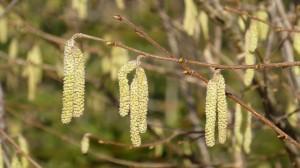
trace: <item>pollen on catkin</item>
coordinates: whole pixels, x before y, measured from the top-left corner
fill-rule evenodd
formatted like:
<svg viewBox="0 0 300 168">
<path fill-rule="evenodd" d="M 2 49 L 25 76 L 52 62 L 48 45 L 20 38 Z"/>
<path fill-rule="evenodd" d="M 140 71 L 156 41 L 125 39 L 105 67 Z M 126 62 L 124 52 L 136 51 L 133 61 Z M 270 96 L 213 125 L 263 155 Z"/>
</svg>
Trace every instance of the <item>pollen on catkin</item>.
<svg viewBox="0 0 300 168">
<path fill-rule="evenodd" d="M 217 72 L 219 73 L 215 74 L 218 82 L 217 85 L 217 107 L 218 125 L 218 137 L 219 141 L 221 144 L 225 143 L 226 139 L 227 129 L 228 118 L 227 109 L 227 104 L 225 92 L 225 81 L 221 73 Z"/>
<path fill-rule="evenodd" d="M 140 146 L 141 142 L 140 131 L 139 132 L 140 120 L 139 122 L 140 117 L 139 100 L 139 92 L 137 76 L 135 74 L 135 76 L 130 86 L 130 134 L 132 143 L 134 147 Z"/>
<path fill-rule="evenodd" d="M 81 51 L 76 45 L 75 47 L 75 43 L 74 39 L 71 39 L 66 42 L 65 46 L 64 55 L 64 71 L 63 94 L 63 107 L 62 111 L 61 118 L 62 123 L 68 123 L 71 121 L 72 117 L 78 117 L 83 114 L 84 106 L 84 94 L 85 72 L 84 73 L 85 66 L 85 60 L 84 56 Z"/>
<path fill-rule="evenodd" d="M 136 76 L 138 88 L 138 92 L 139 110 L 139 129 L 140 133 L 145 133 L 147 129 L 147 120 L 148 102 L 148 84 L 146 75 L 144 69 L 140 67 L 137 67 L 136 72 Z"/>
<path fill-rule="evenodd" d="M 254 52 L 257 47 L 258 39 L 257 24 L 256 26 L 255 22 L 252 22 L 250 25 L 250 26 L 245 35 L 245 48 L 246 52 Z"/>
<path fill-rule="evenodd" d="M 130 90 L 128 82 L 127 75 L 137 67 L 137 65 L 136 61 L 131 61 L 124 65 L 123 65 L 119 71 L 118 75 L 120 94 L 120 103 L 119 112 L 122 117 L 127 115 L 129 113 L 130 101 Z"/>
<path fill-rule="evenodd" d="M 217 78 L 213 78 L 208 82 L 207 87 L 206 99 L 205 110 L 206 115 L 205 134 L 205 139 L 207 146 L 211 146 L 210 147 L 215 145 L 215 131 L 216 117 L 217 99 L 217 87 L 218 81 L 215 79 Z"/>
<path fill-rule="evenodd" d="M 84 109 L 84 105 L 85 81 L 85 58 L 83 55 L 83 54 L 80 49 L 76 46 L 74 46 L 72 52 L 73 52 L 74 62 L 74 78 L 75 76 L 74 85 L 74 104 L 73 117 L 80 117 L 83 113 Z"/>
<path fill-rule="evenodd" d="M 75 42 L 74 41 L 73 39 L 66 41 L 64 52 L 64 72 L 63 91 L 63 107 L 62 111 L 61 118 L 62 123 L 68 123 L 71 121 L 73 113 L 73 100 L 74 94 L 73 96 L 73 91 L 74 85 L 73 87 L 75 77 L 74 76 L 74 59 L 72 55 L 72 46 L 73 48 Z"/>
</svg>

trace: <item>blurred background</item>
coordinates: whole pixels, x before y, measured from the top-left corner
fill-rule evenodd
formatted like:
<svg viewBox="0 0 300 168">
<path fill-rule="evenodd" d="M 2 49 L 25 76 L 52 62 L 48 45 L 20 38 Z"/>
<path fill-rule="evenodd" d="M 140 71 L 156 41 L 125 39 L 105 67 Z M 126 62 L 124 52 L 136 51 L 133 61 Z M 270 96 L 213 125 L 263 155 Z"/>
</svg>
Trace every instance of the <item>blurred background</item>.
<svg viewBox="0 0 300 168">
<path fill-rule="evenodd" d="M 292 61 L 299 60 L 300 53 L 299 12 L 297 1 L 287 0 L 208 0 L 182 0 L 178 1 L 166 0 L 50 0 L 46 1 L 38 0 L 0 0 L 0 78 L 1 82 L 0 107 L 1 147 L 0 167 L 35 167 L 63 168 L 110 167 L 236 167 L 283 168 L 300 166 L 299 149 L 282 140 L 269 128 L 243 110 L 232 101 L 228 100 L 230 115 L 227 143 L 223 145 L 218 144 L 211 148 L 206 147 L 204 139 L 205 111 L 205 99 L 206 91 L 204 83 L 183 73 L 182 69 L 175 63 L 148 58 L 142 58 L 142 65 L 145 69 L 149 84 L 149 97 L 148 128 L 147 133 L 141 135 L 143 147 L 131 148 L 129 128 L 129 117 L 122 118 L 118 113 L 119 101 L 119 89 L 117 75 L 119 68 L 128 61 L 136 59 L 137 54 L 120 48 L 107 46 L 100 42 L 84 39 L 77 40 L 87 59 L 86 74 L 85 111 L 82 117 L 74 119 L 67 125 L 62 124 L 60 118 L 62 106 L 63 55 L 64 43 L 74 34 L 79 32 L 109 40 L 118 41 L 137 49 L 162 56 L 167 55 L 153 46 L 127 25 L 112 18 L 116 13 L 127 18 L 136 24 L 162 46 L 168 49 L 175 57 L 206 62 L 232 65 Z M 228 89 L 299 142 L 300 133 L 299 124 L 300 72 L 299 67 L 250 71 L 229 69 L 222 71 L 226 81 Z M 251 58 L 245 58 L 245 33 L 251 24 L 257 24 L 259 46 Z M 211 68 L 196 66 L 190 66 L 209 80 L 213 73 Z M 89 150 L 84 155 L 81 150 L 82 137 L 89 137 Z"/>
</svg>

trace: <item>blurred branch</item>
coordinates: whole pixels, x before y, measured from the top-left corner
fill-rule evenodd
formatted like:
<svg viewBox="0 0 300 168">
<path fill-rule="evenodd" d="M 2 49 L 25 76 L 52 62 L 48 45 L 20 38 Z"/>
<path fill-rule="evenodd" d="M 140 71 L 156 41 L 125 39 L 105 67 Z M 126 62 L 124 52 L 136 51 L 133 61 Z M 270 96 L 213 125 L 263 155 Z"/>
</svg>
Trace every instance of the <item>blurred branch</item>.
<svg viewBox="0 0 300 168">
<path fill-rule="evenodd" d="M 239 15 L 244 15 L 250 18 L 251 19 L 252 19 L 265 24 L 267 25 L 275 31 L 278 32 L 286 31 L 287 32 L 293 32 L 300 33 L 300 30 L 296 29 L 285 28 L 280 26 L 277 26 L 268 22 L 268 21 L 263 20 L 257 17 L 250 15 L 247 11 L 239 9 L 233 8 L 227 6 L 223 8 L 225 9 L 224 10 L 231 13 L 235 13 Z"/>
<path fill-rule="evenodd" d="M 23 151 L 22 150 L 12 138 L 1 129 L 0 128 L 0 133 L 9 143 L 13 145 L 13 146 L 17 151 L 17 152 L 22 154 L 23 156 L 27 158 L 30 163 L 35 167 L 38 168 L 42 168 L 42 166 L 37 163 L 34 159 Z"/>
<path fill-rule="evenodd" d="M 19 0 L 12 0 L 10 3 L 0 15 L 0 18 L 4 17 L 16 4 L 18 1 Z"/>
<path fill-rule="evenodd" d="M 91 139 L 95 140 L 100 144 L 104 144 L 116 146 L 128 148 L 132 149 L 141 148 L 155 147 L 156 146 L 168 143 L 169 142 L 176 138 L 177 138 L 181 136 L 185 136 L 191 134 L 200 134 L 202 137 L 204 133 L 204 131 L 173 131 L 173 133 L 167 137 L 161 139 L 153 142 L 145 143 L 138 147 L 134 147 L 133 145 L 129 144 L 121 143 L 112 141 L 104 140 L 96 136 L 92 135 L 91 136 L 90 135 Z"/>
<path fill-rule="evenodd" d="M 175 165 L 170 163 L 161 163 L 141 162 L 137 162 L 111 157 L 107 155 L 100 153 L 96 153 L 95 150 L 91 149 L 90 148 L 89 153 L 97 159 L 102 160 L 119 165 L 127 166 L 132 167 L 151 168 L 158 168 L 175 167 Z M 12 115 L 18 119 L 25 123 L 25 125 L 29 125 L 35 127 L 44 131 L 56 137 L 65 142 L 74 146 L 79 149 L 80 149 L 80 143 L 73 139 L 55 130 L 45 126 L 37 120 L 33 120 L 33 118 L 24 118 L 20 116 L 11 108 L 7 108 L 7 111 Z"/>
</svg>

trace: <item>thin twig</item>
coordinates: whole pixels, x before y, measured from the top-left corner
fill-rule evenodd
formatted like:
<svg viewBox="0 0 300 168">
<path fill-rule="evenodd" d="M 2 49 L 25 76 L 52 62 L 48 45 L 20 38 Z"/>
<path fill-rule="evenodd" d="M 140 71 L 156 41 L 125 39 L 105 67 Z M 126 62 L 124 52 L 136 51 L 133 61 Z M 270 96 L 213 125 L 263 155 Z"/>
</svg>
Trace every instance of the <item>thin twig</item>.
<svg viewBox="0 0 300 168">
<path fill-rule="evenodd" d="M 37 168 L 42 168 L 42 166 L 37 163 L 34 159 L 23 151 L 22 150 L 14 141 L 14 140 L 1 129 L 0 130 L 0 135 L 1 133 L 3 137 L 11 144 L 12 144 L 15 149 L 24 156 L 25 156 L 32 165 Z"/>
<path fill-rule="evenodd" d="M 183 62 L 187 64 L 195 65 L 203 67 L 206 67 L 218 69 L 254 69 L 258 70 L 272 68 L 285 68 L 289 67 L 300 66 L 300 61 L 290 62 L 271 63 L 265 64 L 242 65 L 228 65 L 214 64 L 201 62 L 193 60 L 189 60 L 181 58 L 167 57 L 157 55 L 148 53 L 128 46 L 120 42 L 118 42 L 108 41 L 101 38 L 81 33 L 76 33 L 78 34 L 73 35 L 74 39 L 83 38 L 104 42 L 106 45 L 120 47 L 136 53 L 140 55 L 142 55 L 160 60 L 169 61 L 179 63 Z"/>
<path fill-rule="evenodd" d="M 132 167 L 151 168 L 158 168 L 175 167 L 174 164 L 170 163 L 160 163 L 142 162 L 138 162 L 132 161 L 116 158 L 100 153 L 96 153 L 94 149 L 90 149 L 88 153 L 95 157 L 96 159 L 105 161 L 119 165 L 127 166 Z M 55 130 L 45 126 L 41 123 L 39 121 L 26 118 L 20 116 L 11 108 L 7 108 L 7 112 L 20 120 L 26 124 L 24 125 L 29 125 L 35 127 L 44 131 L 56 137 L 65 142 L 74 146 L 78 148 L 80 148 L 80 142 L 78 142 L 71 138 L 63 134 L 58 132 Z"/>
<path fill-rule="evenodd" d="M 300 33 L 300 30 L 296 29 L 288 29 L 283 27 L 277 26 L 272 24 L 267 21 L 261 19 L 257 17 L 251 15 L 246 11 L 239 9 L 228 7 L 224 7 L 224 10 L 228 12 L 235 13 L 239 15 L 244 15 L 250 18 L 251 19 L 252 19 L 265 24 L 267 25 L 274 30 L 278 32 L 286 31 L 287 32 L 293 32 Z"/>
<path fill-rule="evenodd" d="M 9 5 L 8 4 L 4 11 L 0 14 L 0 18 L 4 17 L 5 15 L 6 14 L 15 6 L 18 1 L 19 0 L 12 0 Z"/>
</svg>

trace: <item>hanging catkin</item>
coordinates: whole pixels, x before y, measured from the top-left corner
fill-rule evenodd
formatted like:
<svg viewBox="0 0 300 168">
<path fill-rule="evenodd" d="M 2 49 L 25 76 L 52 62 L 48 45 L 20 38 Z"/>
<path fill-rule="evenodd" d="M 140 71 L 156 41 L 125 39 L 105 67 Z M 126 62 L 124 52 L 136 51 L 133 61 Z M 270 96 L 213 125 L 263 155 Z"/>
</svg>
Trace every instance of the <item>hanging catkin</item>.
<svg viewBox="0 0 300 168">
<path fill-rule="evenodd" d="M 222 75 L 218 70 L 214 75 L 212 79 L 208 82 L 207 88 L 206 101 L 205 113 L 206 113 L 205 135 L 206 144 L 209 146 L 214 146 L 215 144 L 215 132 L 216 122 L 217 120 L 218 128 L 218 139 L 221 144 L 225 143 L 226 139 L 227 129 L 228 118 L 227 113 L 227 104 L 225 92 L 225 81 Z"/>
<path fill-rule="evenodd" d="M 133 146 L 140 146 L 141 142 L 140 133 L 139 129 L 140 123 L 139 119 L 140 119 L 139 100 L 139 89 L 137 76 L 135 74 L 135 76 L 130 86 L 130 133 L 131 139 Z"/>
<path fill-rule="evenodd" d="M 37 86 L 40 82 L 42 78 L 42 70 L 40 66 L 42 63 L 42 58 L 40 49 L 38 45 L 36 45 L 28 52 L 27 57 L 27 61 L 31 63 L 29 64 L 25 67 L 24 74 L 27 78 L 28 88 L 28 99 L 32 101 L 35 99 L 36 95 Z"/>
<path fill-rule="evenodd" d="M 267 22 L 268 20 L 268 13 L 266 11 L 262 10 L 258 11 L 255 14 L 256 17 L 262 21 L 255 21 L 257 29 L 258 39 L 261 40 L 265 40 L 267 37 L 269 29 L 269 27 L 266 23 L 260 22 L 263 21 Z"/>
<path fill-rule="evenodd" d="M 125 116 L 130 112 L 130 135 L 133 146 L 141 146 L 141 140 L 140 133 L 145 133 L 147 129 L 147 125 L 148 91 L 148 87 L 147 78 L 145 72 L 143 68 L 139 66 L 139 61 L 131 61 L 126 64 L 122 66 L 120 70 L 118 75 L 120 91 L 120 108 L 119 112 L 121 116 Z M 135 68 L 135 74 L 129 88 L 127 76 L 130 72 L 134 70 Z"/>
<path fill-rule="evenodd" d="M 74 76 L 74 59 L 72 55 L 72 49 L 75 43 L 73 39 L 71 39 L 66 42 L 64 52 L 64 72 L 63 91 L 63 106 L 62 113 L 61 117 L 62 123 L 68 123 L 71 121 L 73 113 L 73 96 L 74 98 L 73 91 L 73 86 L 75 77 Z"/>
<path fill-rule="evenodd" d="M 137 83 L 138 87 L 138 91 L 139 111 L 139 129 L 140 133 L 145 133 L 147 129 L 147 121 L 148 95 L 148 84 L 146 75 L 144 69 L 140 67 L 137 67 L 136 72 Z"/>
<path fill-rule="evenodd" d="M 186 0 L 184 1 L 185 7 L 185 11 L 183 23 L 183 28 L 187 33 L 188 35 L 193 36 L 195 32 L 197 24 L 197 9 L 195 4 L 193 0 Z"/>
<path fill-rule="evenodd" d="M 74 104 L 73 117 L 79 117 L 83 114 L 84 108 L 84 100 L 85 76 L 85 58 L 83 55 L 83 54 L 77 46 L 73 46 L 73 50 L 72 51 L 74 59 L 74 78 L 75 76 L 74 83 L 74 99 L 73 97 Z"/>
<path fill-rule="evenodd" d="M 245 153 L 249 153 L 251 148 L 249 147 L 251 147 L 252 137 L 252 128 L 251 130 L 252 123 L 251 125 L 252 121 L 252 117 L 250 113 L 246 113 L 246 123 L 244 135 L 243 145 Z"/>
<path fill-rule="evenodd" d="M 85 154 L 88 152 L 90 144 L 90 138 L 91 134 L 89 133 L 85 133 L 81 140 L 81 151 L 84 155 Z"/>
<path fill-rule="evenodd" d="M 19 158 L 18 158 L 16 153 L 14 154 L 13 154 L 10 165 L 11 168 L 22 168 L 22 166 L 19 160 Z"/>
<path fill-rule="evenodd" d="M 137 65 L 136 61 L 131 61 L 124 65 L 123 65 L 119 71 L 118 75 L 120 94 L 120 103 L 119 112 L 122 117 L 127 115 L 129 111 L 130 103 L 130 91 L 128 82 L 127 75 L 137 67 Z"/>
<path fill-rule="evenodd" d="M 6 43 L 8 38 L 8 30 L 7 17 L 1 17 L 0 20 L 0 43 Z M 4 13 L 5 12 L 5 8 L 1 5 L 0 6 L 0 13 Z"/>
<path fill-rule="evenodd" d="M 245 51 L 248 52 L 254 52 L 257 47 L 258 39 L 257 26 L 254 21 L 250 24 L 250 26 L 245 35 Z"/>
<path fill-rule="evenodd" d="M 242 112 L 240 104 L 236 104 L 235 108 L 234 121 L 234 128 L 235 144 L 235 149 L 239 151 L 241 150 L 241 148 L 243 141 L 243 135 L 241 131 L 242 127 Z"/>
<path fill-rule="evenodd" d="M 24 136 L 20 134 L 18 137 L 18 143 L 22 152 L 27 155 L 29 154 L 29 151 L 28 144 Z M 28 168 L 29 166 L 29 162 L 27 158 L 23 155 L 21 157 L 21 162 L 22 168 Z"/>
<path fill-rule="evenodd" d="M 0 146 L 0 168 L 4 168 L 4 163 L 3 152 L 2 143 Z"/>
<path fill-rule="evenodd" d="M 84 71 L 85 63 L 85 59 L 80 49 L 76 46 L 75 47 L 75 43 L 74 39 L 71 39 L 66 42 L 65 46 L 64 55 L 64 72 L 63 95 L 63 106 L 61 118 L 62 123 L 68 123 L 71 121 L 72 117 L 78 117 L 83 114 L 84 106 L 84 90 L 85 76 Z"/>
<path fill-rule="evenodd" d="M 300 33 L 299 32 L 295 32 L 295 34 L 294 32 L 292 36 L 293 38 L 293 47 L 297 54 L 299 55 L 300 53 Z M 300 27 L 300 20 L 297 21 L 297 25 L 298 26 L 294 27 L 299 29 Z"/>
<path fill-rule="evenodd" d="M 205 139 L 207 146 L 214 146 L 215 144 L 215 132 L 216 116 L 217 98 L 217 86 L 218 80 L 217 82 L 216 78 L 212 78 L 208 83 L 207 87 L 206 100 L 205 111 L 206 115 L 205 134 Z"/>
<path fill-rule="evenodd" d="M 225 143 L 226 139 L 227 129 L 228 116 L 227 111 L 227 104 L 225 92 L 225 81 L 223 77 L 220 73 L 217 73 L 216 76 L 218 82 L 217 91 L 217 106 L 218 124 L 218 137 L 219 141 L 221 144 Z"/>
<path fill-rule="evenodd" d="M 198 17 L 200 28 L 201 26 L 201 30 L 203 34 L 203 36 L 205 40 L 209 40 L 209 28 L 208 17 L 206 13 L 202 11 L 200 12 L 199 13 Z"/>
<path fill-rule="evenodd" d="M 245 38 L 245 64 L 250 65 L 255 64 L 256 60 L 254 55 L 253 52 L 255 51 L 257 47 L 258 39 L 257 24 L 254 24 L 257 22 L 252 22 L 249 28 L 246 33 Z M 247 87 L 248 86 L 251 84 L 254 77 L 255 73 L 254 69 L 247 69 L 244 76 L 244 83 Z"/>
</svg>

